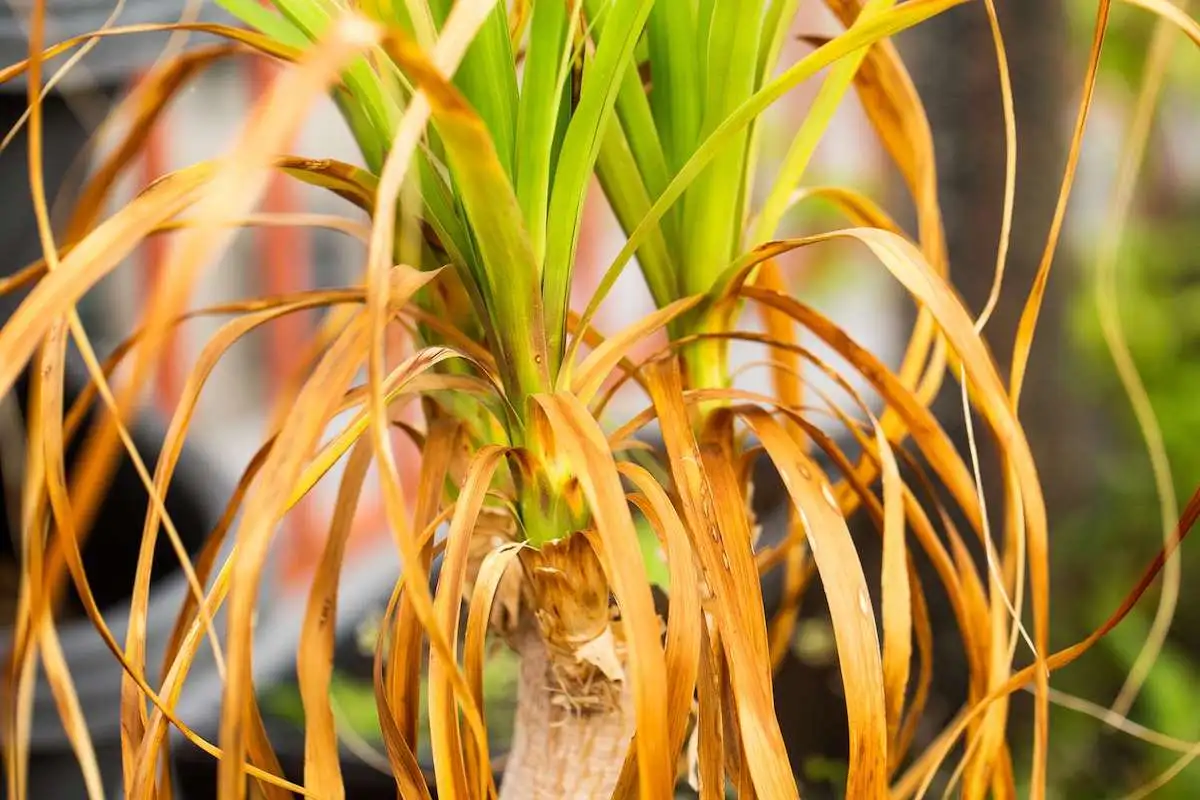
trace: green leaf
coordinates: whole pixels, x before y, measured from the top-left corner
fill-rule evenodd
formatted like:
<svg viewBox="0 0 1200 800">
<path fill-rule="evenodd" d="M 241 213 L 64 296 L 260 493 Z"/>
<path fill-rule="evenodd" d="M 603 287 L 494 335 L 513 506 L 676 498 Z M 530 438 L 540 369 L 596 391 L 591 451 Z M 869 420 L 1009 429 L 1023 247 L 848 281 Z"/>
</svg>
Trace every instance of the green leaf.
<svg viewBox="0 0 1200 800">
<path fill-rule="evenodd" d="M 915 25 L 967 0 L 909 0 L 900 6 L 864 22 L 830 41 L 805 57 L 761 88 L 731 113 L 710 133 L 680 170 L 638 226 L 629 236 L 625 244 L 606 272 L 582 317 L 583 324 L 590 320 L 633 255 L 657 227 L 657 223 L 671 206 L 693 183 L 702 170 L 768 107 L 799 84 L 848 54 Z"/>
<path fill-rule="evenodd" d="M 677 170 L 692 152 L 699 137 L 701 113 L 701 87 L 699 73 L 706 63 L 696 35 L 695 9 L 690 2 L 661 2 L 655 4 L 648 22 L 648 32 L 652 87 L 650 101 L 669 167 Z M 650 187 L 657 194 L 660 190 Z"/>
<path fill-rule="evenodd" d="M 761 86 L 773 73 L 799 6 L 799 0 L 771 0 L 767 10 L 763 25 L 765 46 L 761 47 L 756 85 Z"/>
<path fill-rule="evenodd" d="M 550 201 L 545 264 L 543 279 L 549 352 L 554 360 L 551 372 L 557 372 L 565 332 L 571 273 L 576 253 L 586 191 L 615 102 L 624 72 L 632 66 L 634 49 L 654 0 L 615 0 L 607 13 L 604 32 L 599 41 L 594 58 L 585 72 L 579 102 L 566 133 L 554 178 Z"/>
<path fill-rule="evenodd" d="M 354 139 L 358 145 L 368 169 L 377 174 L 381 170 L 384 159 L 384 143 L 367 111 L 354 95 L 340 87 L 333 91 L 333 98 Z"/>
<path fill-rule="evenodd" d="M 282 43 L 297 47 L 302 47 L 310 42 L 303 32 L 284 17 L 271 11 L 257 0 L 216 0 L 216 4 L 245 24 Z"/>
<path fill-rule="evenodd" d="M 651 104 L 637 70 L 630 69 L 625 72 L 615 105 L 619 126 L 610 125 L 602 144 L 596 167 L 597 175 L 606 197 L 625 233 L 629 232 L 649 207 L 649 198 L 660 194 L 669 181 L 669 171 Z M 679 241 L 680 209 L 672 209 L 663 220 L 661 234 L 656 234 L 646 248 L 638 250 L 639 262 L 656 302 L 664 306 L 679 294 L 678 279 L 670 257 L 671 246 Z M 595 35 L 603 35 L 605 0 L 585 0 Z M 663 95 L 652 91 L 651 98 Z M 649 19 L 654 20 L 653 8 Z M 657 4 L 656 8 L 671 4 Z"/>
<path fill-rule="evenodd" d="M 411 41 L 400 39 L 392 50 L 395 59 L 425 91 L 431 106 L 432 118 L 442 140 L 460 204 L 470 225 L 472 252 L 464 255 L 468 266 L 474 266 L 485 306 L 480 316 L 488 319 L 494 330 L 494 348 L 501 371 L 515 400 L 544 390 L 551 385 L 536 262 L 525 230 L 516 194 L 502 165 L 488 128 L 460 92 L 430 64 L 422 51 Z M 518 414 L 523 411 L 522 403 L 516 402 Z"/>
<path fill-rule="evenodd" d="M 650 197 L 621 128 L 617 126 L 610 126 L 602 145 L 595 170 L 602 189 L 620 225 L 627 233 L 635 228 L 638 222 L 646 216 L 651 206 Z M 655 229 L 637 252 L 640 266 L 656 304 L 661 307 L 670 303 L 678 292 L 675 266 L 662 231 Z"/>
<path fill-rule="evenodd" d="M 682 287 L 685 294 L 707 292 L 715 278 L 739 249 L 746 175 L 748 133 L 744 128 L 733 133 L 729 142 L 697 178 L 684 209 L 684 232 L 682 241 L 685 251 Z M 707 73 L 702 133 L 709 134 L 753 94 L 757 73 L 760 25 L 764 10 L 762 0 L 715 0 L 707 45 Z"/>
<path fill-rule="evenodd" d="M 469 47 L 455 75 L 454 82 L 483 121 L 492 139 L 497 156 L 504 169 L 506 176 L 511 180 L 513 173 L 518 95 L 514 57 L 509 37 L 504 3 L 497 3 Z M 430 5 L 435 21 L 439 26 L 443 24 L 452 4 L 446 0 L 438 0 Z"/>
<path fill-rule="evenodd" d="M 775 71 L 784 45 L 787 40 L 799 6 L 799 0 L 771 0 L 767 10 L 763 25 L 763 44 L 760 48 L 756 84 L 756 88 L 760 88 Z M 761 119 L 756 119 L 751 123 L 750 128 L 746 169 L 747 177 L 747 196 L 753 196 L 760 153 Z"/>
<path fill-rule="evenodd" d="M 617 96 L 615 108 L 628 146 L 646 189 L 656 196 L 667 185 L 669 174 L 666 159 L 659 136 L 659 130 L 639 73 L 637 69 L 626 69 Z M 603 36 L 606 20 L 604 0 L 585 0 L 595 37 Z M 638 61 L 637 53 L 643 48 L 639 47 L 635 49 L 634 62 Z"/>
<path fill-rule="evenodd" d="M 650 104 L 636 70 L 631 69 L 626 71 L 616 102 L 617 115 L 638 170 L 647 189 L 655 195 L 660 194 L 669 182 L 669 172 Z M 675 221 L 668 217 L 667 228 L 676 231 L 677 225 L 670 224 Z"/>
<path fill-rule="evenodd" d="M 791 145 L 761 210 L 750 241 L 752 247 L 767 241 L 776 236 L 779 224 L 788 206 L 790 198 L 799 184 L 817 146 L 849 90 L 868 49 L 863 48 L 838 62 L 831 70 Z M 853 27 L 893 7 L 896 0 L 868 0 Z"/>
<path fill-rule="evenodd" d="M 378 76 L 363 57 L 353 61 L 343 74 L 346 93 L 359 108 L 347 115 L 347 119 L 363 153 L 382 163 L 382 157 L 376 154 L 386 154 L 400 115 L 398 99 L 389 95 Z M 274 4 L 281 14 L 280 19 L 312 41 L 317 41 L 341 10 L 326 0 L 275 0 Z M 240 8 L 254 0 L 227 0 Z"/>
<path fill-rule="evenodd" d="M 560 89 L 567 36 L 567 9 L 564 2 L 555 1 L 534 3 L 517 120 L 516 191 L 539 268 L 545 253 L 547 215 L 553 146 L 559 117 L 559 104 L 563 96 Z"/>
</svg>

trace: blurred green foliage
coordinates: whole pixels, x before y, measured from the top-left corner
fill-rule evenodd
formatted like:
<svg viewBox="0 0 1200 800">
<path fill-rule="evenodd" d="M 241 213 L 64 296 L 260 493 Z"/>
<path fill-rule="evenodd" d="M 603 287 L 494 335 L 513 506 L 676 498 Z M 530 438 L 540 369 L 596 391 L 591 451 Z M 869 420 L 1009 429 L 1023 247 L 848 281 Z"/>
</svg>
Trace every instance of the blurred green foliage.
<svg viewBox="0 0 1200 800">
<path fill-rule="evenodd" d="M 508 747 L 507 737 L 513 725 L 519 664 L 514 651 L 496 642 L 491 649 L 483 676 L 484 701 L 492 731 L 504 734 L 489 743 L 501 752 Z M 373 685 L 371 681 L 356 678 L 338 670 L 336 666 L 330 686 L 330 693 L 340 729 L 349 728 L 358 738 L 381 748 L 383 743 Z M 269 686 L 260 694 L 264 711 L 301 729 L 304 725 L 304 711 L 298 685 L 293 678 Z M 422 764 L 432 764 L 432 756 L 429 746 L 426 676 L 422 674 L 418 722 L 420 744 L 417 755 Z"/>
<path fill-rule="evenodd" d="M 1200 478 L 1200 269 L 1200 230 L 1194 221 L 1200 208 L 1200 193 L 1176 176 L 1161 123 L 1156 129 L 1139 184 L 1135 216 L 1127 222 L 1117 273 L 1120 316 L 1125 335 L 1161 426 L 1181 503 L 1190 496 Z M 1080 467 L 1096 470 L 1097 490 L 1088 504 L 1063 521 L 1056 551 L 1056 616 L 1063 644 L 1100 624 L 1133 585 L 1162 542 L 1158 503 L 1143 439 L 1104 342 L 1096 310 L 1094 278 L 1094 236 L 1084 235 L 1078 253 L 1084 275 L 1070 309 L 1069 323 L 1075 357 L 1063 365 L 1086 388 L 1087 402 L 1096 415 L 1103 444 L 1098 462 Z M 1052 720 L 1054 794 L 1060 798 L 1122 796 L 1172 767 L 1180 754 L 1143 741 L 1077 712 L 1059 709 Z M 1200 552 L 1186 546 L 1182 550 L 1184 579 L 1181 600 L 1171 635 L 1129 717 L 1137 723 L 1185 741 L 1200 739 L 1200 607 L 1188 602 L 1200 562 Z M 1055 676 L 1055 686 L 1106 705 L 1115 697 L 1147 636 L 1158 594 L 1152 592 L 1132 615 L 1079 664 Z M 1099 99 L 1128 113 L 1133 107 L 1154 19 L 1131 8 L 1114 8 L 1105 49 Z M 1200 94 L 1200 68 L 1190 47 L 1179 46 L 1170 71 L 1163 105 Z M 1150 796 L 1170 800 L 1200 797 L 1200 769 L 1192 765 Z M 1074 33 L 1094 24 L 1095 2 L 1072 2 Z M 1181 105 L 1166 116 L 1176 126 Z"/>
</svg>

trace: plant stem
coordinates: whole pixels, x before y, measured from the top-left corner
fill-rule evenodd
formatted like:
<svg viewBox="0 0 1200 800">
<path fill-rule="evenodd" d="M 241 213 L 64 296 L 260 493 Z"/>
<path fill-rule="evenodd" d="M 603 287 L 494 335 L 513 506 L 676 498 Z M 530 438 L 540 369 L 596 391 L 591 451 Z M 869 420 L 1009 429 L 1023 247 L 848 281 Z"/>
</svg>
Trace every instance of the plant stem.
<svg viewBox="0 0 1200 800">
<path fill-rule="evenodd" d="M 521 512 L 527 540 L 535 547 L 563 538 L 581 527 L 574 524 L 573 516 L 569 511 L 565 502 L 560 497 L 543 491 L 535 486 L 521 493 Z"/>
<path fill-rule="evenodd" d="M 544 642 L 537 630 L 528 630 L 516 643 L 521 660 L 517 707 L 512 747 L 505 766 L 500 792 L 500 800 L 569 799 L 610 798 L 619 777 L 633 732 L 635 718 L 631 693 L 626 686 L 618 687 L 616 704 L 600 708 L 572 707 L 572 697 L 556 685 L 556 676 Z"/>
<path fill-rule="evenodd" d="M 722 338 L 709 338 L 696 341 L 683 348 L 682 353 L 688 389 L 720 389 L 727 388 L 729 384 L 728 355 L 729 340 Z M 730 329 L 724 320 L 724 315 L 714 315 L 710 314 L 688 326 L 689 332 L 696 333 L 714 333 Z M 696 406 L 700 411 L 700 418 L 704 418 L 709 410 L 724 405 L 721 401 L 709 400 Z"/>
</svg>

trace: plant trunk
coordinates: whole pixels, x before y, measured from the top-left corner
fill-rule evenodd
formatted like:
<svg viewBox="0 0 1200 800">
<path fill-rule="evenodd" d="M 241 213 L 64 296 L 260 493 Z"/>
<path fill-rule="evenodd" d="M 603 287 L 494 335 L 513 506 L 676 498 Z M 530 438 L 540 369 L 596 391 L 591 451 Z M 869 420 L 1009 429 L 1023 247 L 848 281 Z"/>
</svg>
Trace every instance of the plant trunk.
<svg viewBox="0 0 1200 800">
<path fill-rule="evenodd" d="M 589 696 L 572 696 L 571 690 L 565 687 L 539 633 L 527 628 L 515 643 L 521 659 L 516 717 L 511 750 L 506 763 L 500 793 L 501 800 L 514 800 L 610 798 L 621 771 L 632 736 L 635 718 L 630 690 L 621 682 L 611 682 L 602 675 L 595 676 L 598 681 L 611 684 L 606 687 L 594 687 Z"/>
<path fill-rule="evenodd" d="M 626 675 L 626 656 L 621 626 L 603 569 L 585 536 L 577 533 L 520 552 L 524 579 L 520 621 L 507 638 L 520 657 L 517 706 L 512 742 L 500 792 L 501 800 L 580 799 L 612 797 L 636 726 L 631 691 Z"/>
</svg>

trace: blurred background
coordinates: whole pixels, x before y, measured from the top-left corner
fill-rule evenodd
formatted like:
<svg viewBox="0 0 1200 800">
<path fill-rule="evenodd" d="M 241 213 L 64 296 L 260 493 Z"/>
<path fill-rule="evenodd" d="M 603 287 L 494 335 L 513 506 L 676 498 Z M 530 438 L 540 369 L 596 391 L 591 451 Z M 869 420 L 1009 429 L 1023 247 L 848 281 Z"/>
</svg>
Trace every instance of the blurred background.
<svg viewBox="0 0 1200 800">
<path fill-rule="evenodd" d="M 1100 332 L 1095 283 L 1099 237 L 1153 28 L 1151 16 L 1120 4 L 1114 8 L 1078 177 L 1043 311 L 1021 411 L 1047 493 L 1052 525 L 1054 645 L 1073 643 L 1099 624 L 1134 582 L 1161 545 L 1162 523 L 1145 443 Z M 1182 40 L 1175 49 L 1117 268 L 1120 319 L 1165 438 L 1176 490 L 1185 500 L 1200 479 L 1200 226 L 1200 57 Z M 978 315 L 991 287 L 1002 210 L 1005 142 L 992 38 L 981 4 L 966 4 L 899 38 L 898 43 L 925 102 L 935 140 L 952 278 L 969 308 Z M 1018 137 L 1016 216 L 1004 292 L 986 337 L 1006 375 L 1016 326 L 1046 239 L 1079 97 L 1097 4 L 1095 0 L 1006 0 L 999 10 L 1014 82 Z M 193 424 L 200 482 L 223 498 L 261 444 L 275 394 L 290 377 L 298 347 L 319 320 L 315 312 L 266 327 L 237 344 L 214 372 Z M 836 797 L 846 736 L 830 632 L 815 585 L 806 599 L 804 619 L 777 682 L 780 720 L 805 783 Z M 238 236 L 232 250 L 207 272 L 194 305 L 355 282 L 364 259 L 361 244 L 340 232 L 268 227 Z M 222 153 L 272 73 L 260 60 L 223 60 L 174 99 L 141 161 L 119 189 L 118 205 L 162 173 Z M 855 247 L 825 245 L 787 261 L 793 293 L 825 311 L 886 361 L 897 364 L 915 311 L 881 268 Z M 1152 779 L 1177 761 L 1179 752 L 1139 740 L 1074 710 L 1053 711 L 1051 777 L 1055 797 L 1116 797 Z M 279 533 L 269 585 L 271 624 L 259 624 L 266 643 L 262 681 L 286 684 L 308 577 L 318 555 L 337 483 L 336 473 L 290 515 Z M 1195 548 L 1184 547 L 1181 601 L 1167 643 L 1128 717 L 1187 743 L 1200 737 L 1200 604 L 1194 603 Z M 854 97 L 838 114 L 805 183 L 846 184 L 880 200 L 903 223 L 913 217 L 898 176 L 880 149 Z M 134 328 L 140 301 L 160 275 L 165 251 L 160 240 L 140 250 L 87 297 L 80 311 L 101 348 L 112 348 Z M 1117 694 L 1150 628 L 1158 595 L 1154 589 L 1132 617 L 1081 662 L 1054 676 L 1054 687 L 1107 707 Z M 197 319 L 181 327 L 147 404 L 149 417 L 170 415 L 191 363 L 223 319 Z M 370 490 L 362 505 L 348 577 L 368 575 L 387 591 L 396 558 Z M 620 232 L 596 190 L 588 209 L 577 297 L 583 300 L 621 243 Z M 353 143 L 331 103 L 320 106 L 291 149 L 300 155 L 360 162 Z M 817 89 L 813 81 L 767 115 L 761 173 L 768 179 Z M 961 705 L 965 685 L 952 634 L 941 643 L 929 719 L 945 721 Z M 354 214 L 350 206 L 319 191 L 281 180 L 269 191 L 265 211 Z M 627 270 L 597 324 L 610 332 L 653 308 L 639 274 Z M 830 35 L 839 29 L 822 7 L 804 3 L 786 62 L 810 49 L 800 36 Z M 958 385 L 949 380 L 937 412 L 965 452 L 966 437 Z M 786 228 L 796 234 L 843 224 L 820 207 L 804 206 L 791 213 Z M 769 374 L 754 363 L 762 354 L 749 346 L 735 352 L 741 386 L 765 391 Z M 1200 768 L 1185 769 L 1154 797 L 1200 798 Z M 1028 702 L 1014 699 L 1014 754 L 1021 773 Z M 351 625 L 369 631 L 369 590 L 345 612 Z M 614 420 L 637 413 L 646 401 L 634 392 L 620 397 L 610 410 Z M 359 709 L 350 668 L 343 702 L 350 720 L 371 716 L 374 707 Z M 984 442 L 985 488 L 996 497 L 1000 473 Z M 74 93 L 72 114 L 95 113 L 83 91 Z M 283 691 L 269 707 L 285 717 L 294 710 Z M 954 630 L 951 616 L 935 609 L 935 623 Z M 113 145 L 111 136 L 97 142 L 97 157 Z M 405 459 L 408 480 L 415 478 L 415 458 Z M 140 509 L 128 529 L 140 537 Z"/>
</svg>

